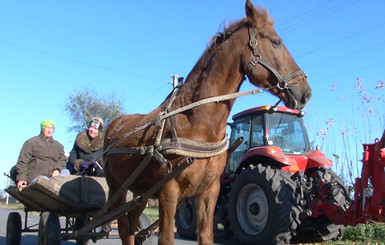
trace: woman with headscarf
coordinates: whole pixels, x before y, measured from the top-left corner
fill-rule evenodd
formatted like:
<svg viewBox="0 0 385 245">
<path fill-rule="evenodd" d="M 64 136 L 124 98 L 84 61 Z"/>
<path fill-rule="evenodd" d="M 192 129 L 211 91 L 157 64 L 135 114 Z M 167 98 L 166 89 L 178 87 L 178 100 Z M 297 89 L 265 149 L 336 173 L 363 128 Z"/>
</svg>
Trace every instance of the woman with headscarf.
<svg viewBox="0 0 385 245">
<path fill-rule="evenodd" d="M 45 120 L 40 123 L 41 133 L 37 136 L 33 137 L 29 139 L 24 143 L 19 156 L 18 161 L 15 167 L 16 183 L 19 189 L 35 181 L 40 176 L 52 177 L 60 174 L 63 175 L 68 175 L 69 171 L 65 169 L 66 165 L 66 158 L 64 154 L 64 149 L 62 144 L 52 138 L 56 126 L 52 120 Z"/>
<path fill-rule="evenodd" d="M 104 176 L 103 165 L 103 147 L 104 135 L 102 132 L 103 124 L 103 120 L 98 117 L 93 117 L 89 124 L 88 129 L 78 134 L 75 141 L 73 148 L 70 153 L 67 164 L 67 168 L 70 170 L 71 174 L 83 175 L 100 176 Z"/>
</svg>

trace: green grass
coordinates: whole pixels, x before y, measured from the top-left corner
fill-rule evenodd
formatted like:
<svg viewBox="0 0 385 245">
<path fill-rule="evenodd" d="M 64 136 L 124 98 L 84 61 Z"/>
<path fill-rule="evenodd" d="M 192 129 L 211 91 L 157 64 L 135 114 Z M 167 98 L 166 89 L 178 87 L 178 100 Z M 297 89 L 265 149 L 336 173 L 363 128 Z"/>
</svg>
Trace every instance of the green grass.
<svg viewBox="0 0 385 245">
<path fill-rule="evenodd" d="M 144 211 L 144 213 L 148 215 L 149 216 L 151 221 L 153 222 L 157 220 L 159 218 L 158 209 L 159 208 L 146 208 Z"/>
<path fill-rule="evenodd" d="M 20 203 L 11 203 L 13 204 L 4 205 L 6 204 L 1 204 L 0 207 L 9 209 L 13 210 L 17 210 L 25 212 L 24 211 L 24 205 Z M 41 212 L 33 211 L 29 211 L 28 213 L 30 214 L 39 215 L 40 213 Z"/>
<path fill-rule="evenodd" d="M 355 226 L 350 226 L 346 227 L 345 231 L 342 237 L 335 241 L 330 241 L 319 243 L 314 243 L 321 245 L 376 245 L 385 244 L 385 224 L 381 223 L 373 223 L 369 224 L 359 224 Z"/>
<path fill-rule="evenodd" d="M 370 241 L 370 244 L 384 244 L 385 240 L 385 225 L 382 223 L 373 223 L 369 224 L 359 224 L 353 227 L 351 226 L 347 227 L 342 238 L 341 239 L 342 242 L 348 242 L 352 243 L 353 240 L 357 245 L 358 245 L 368 244 Z"/>
<path fill-rule="evenodd" d="M 0 204 L 0 207 L 14 210 L 24 210 L 24 205 L 20 203 L 16 203 L 14 204 Z"/>
</svg>

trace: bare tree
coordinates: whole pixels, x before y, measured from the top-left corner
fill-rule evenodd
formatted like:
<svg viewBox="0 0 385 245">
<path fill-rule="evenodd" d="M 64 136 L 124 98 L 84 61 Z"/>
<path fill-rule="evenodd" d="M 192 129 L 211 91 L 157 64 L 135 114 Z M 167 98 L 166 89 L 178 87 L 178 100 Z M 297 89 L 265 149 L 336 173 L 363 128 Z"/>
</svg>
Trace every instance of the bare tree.
<svg viewBox="0 0 385 245">
<path fill-rule="evenodd" d="M 124 114 L 124 110 L 119 98 L 117 98 L 114 94 L 106 98 L 98 95 L 95 91 L 87 88 L 82 89 L 84 90 L 75 90 L 73 94 L 69 95 L 68 101 L 65 105 L 65 109 L 68 113 L 70 117 L 72 122 L 72 126 L 68 128 L 67 132 L 74 132 L 78 133 L 82 131 L 87 128 L 89 122 L 92 117 L 101 117 L 104 121 L 104 130 L 112 120 L 121 115 Z"/>
</svg>

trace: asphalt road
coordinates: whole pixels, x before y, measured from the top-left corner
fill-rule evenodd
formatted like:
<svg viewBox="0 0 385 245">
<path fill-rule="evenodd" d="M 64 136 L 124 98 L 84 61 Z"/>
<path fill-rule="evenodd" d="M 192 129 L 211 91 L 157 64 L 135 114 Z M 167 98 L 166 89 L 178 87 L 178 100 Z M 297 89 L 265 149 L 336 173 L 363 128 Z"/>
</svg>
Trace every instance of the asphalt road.
<svg viewBox="0 0 385 245">
<path fill-rule="evenodd" d="M 0 225 L 0 240 L 0 244 L 6 244 L 6 225 L 9 212 L 17 211 L 21 214 L 23 227 L 24 227 L 24 223 L 25 213 L 22 211 L 13 210 L 5 208 L 0 207 Z M 116 245 L 121 244 L 120 240 L 117 236 L 117 231 L 113 229 L 110 234 L 112 234 L 111 238 L 102 239 L 97 241 L 95 244 L 102 245 Z M 22 237 L 21 244 L 24 245 L 36 245 L 38 240 L 37 236 L 37 232 L 29 232 L 27 233 L 22 233 Z M 225 234 L 220 233 L 215 235 L 215 244 L 220 245 L 225 245 L 238 244 Z M 197 242 L 195 241 L 186 240 L 182 239 L 176 233 L 174 244 L 181 245 L 188 245 L 197 244 Z M 28 226 L 35 225 L 33 224 L 38 224 L 39 220 L 39 216 L 31 214 L 28 214 Z M 74 241 L 63 241 L 61 245 L 75 245 L 78 244 Z M 155 235 L 154 243 L 157 244 L 157 238 Z M 37 229 L 39 227 L 35 226 L 37 227 L 32 227 Z M 90 244 L 94 244 L 92 241 Z M 64 227 L 64 225 L 61 226 Z"/>
</svg>

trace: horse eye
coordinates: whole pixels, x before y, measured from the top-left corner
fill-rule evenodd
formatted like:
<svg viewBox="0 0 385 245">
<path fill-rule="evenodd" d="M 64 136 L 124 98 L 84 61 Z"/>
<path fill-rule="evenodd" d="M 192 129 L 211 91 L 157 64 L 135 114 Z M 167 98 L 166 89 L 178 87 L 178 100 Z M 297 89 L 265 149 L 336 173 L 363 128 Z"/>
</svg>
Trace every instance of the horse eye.
<svg viewBox="0 0 385 245">
<path fill-rule="evenodd" d="M 281 46 L 282 42 L 281 44 L 281 40 L 274 40 L 276 41 L 272 41 L 272 44 L 277 47 Z"/>
</svg>

